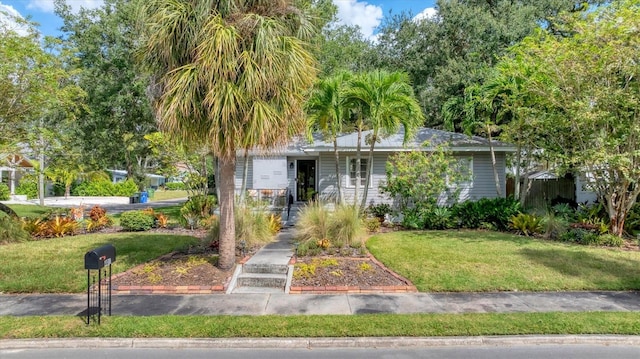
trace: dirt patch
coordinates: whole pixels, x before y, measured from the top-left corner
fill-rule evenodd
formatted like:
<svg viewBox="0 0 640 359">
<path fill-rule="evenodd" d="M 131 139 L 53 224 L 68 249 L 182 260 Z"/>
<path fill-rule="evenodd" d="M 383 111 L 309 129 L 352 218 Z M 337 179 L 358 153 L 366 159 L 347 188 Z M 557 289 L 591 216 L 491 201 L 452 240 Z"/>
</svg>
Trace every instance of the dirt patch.
<svg viewBox="0 0 640 359">
<path fill-rule="evenodd" d="M 340 257 L 303 257 L 296 260 L 292 283 L 292 287 L 368 287 L 397 286 L 403 286 L 409 284 L 405 280 L 383 267 L 376 261 L 368 257 L 362 258 Z"/>
</svg>

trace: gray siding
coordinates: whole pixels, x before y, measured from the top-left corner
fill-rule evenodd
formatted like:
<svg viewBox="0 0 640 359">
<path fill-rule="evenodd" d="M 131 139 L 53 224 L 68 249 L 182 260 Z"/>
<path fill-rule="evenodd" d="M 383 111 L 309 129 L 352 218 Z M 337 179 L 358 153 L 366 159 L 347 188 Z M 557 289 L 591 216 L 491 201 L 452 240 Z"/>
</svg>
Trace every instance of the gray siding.
<svg viewBox="0 0 640 359">
<path fill-rule="evenodd" d="M 478 152 L 473 154 L 473 187 L 469 194 L 469 200 L 477 200 L 483 198 L 495 198 L 497 195 L 492 164 L 491 157 L 489 152 Z M 505 157 L 503 153 L 496 153 L 497 170 L 500 178 L 500 186 L 502 195 L 504 198 L 506 191 Z"/>
<path fill-rule="evenodd" d="M 469 153 L 459 153 L 455 156 L 472 157 L 473 169 L 473 178 L 468 189 L 463 189 L 460 200 L 477 200 L 481 198 L 493 198 L 497 197 L 494 181 L 493 171 L 489 152 L 471 152 Z M 337 191 L 334 159 L 333 152 L 320 153 L 317 163 L 318 178 L 317 183 L 320 199 L 331 202 L 337 199 Z M 379 187 L 386 179 L 385 166 L 390 153 L 374 152 L 371 184 L 368 193 L 367 204 L 378 203 L 386 203 L 393 204 L 392 200 L 380 192 Z M 355 152 L 340 153 L 340 167 L 341 181 L 346 203 L 353 203 L 355 187 L 348 185 L 347 158 L 355 158 Z M 503 196 L 506 191 L 505 158 L 504 153 L 496 153 L 497 168 L 500 176 L 500 183 Z M 299 159 L 314 159 L 311 157 L 287 157 L 288 188 L 293 191 L 296 187 L 295 180 L 295 169 L 290 169 L 289 164 Z M 238 157 L 236 164 L 235 181 L 236 189 L 240 190 L 242 182 L 243 165 L 244 161 L 243 157 Z M 247 181 L 247 188 L 251 190 L 253 182 L 253 160 L 250 156 Z M 360 187 L 359 202 L 362 198 L 363 187 Z M 365 150 L 362 155 L 363 160 L 368 157 Z"/>
</svg>

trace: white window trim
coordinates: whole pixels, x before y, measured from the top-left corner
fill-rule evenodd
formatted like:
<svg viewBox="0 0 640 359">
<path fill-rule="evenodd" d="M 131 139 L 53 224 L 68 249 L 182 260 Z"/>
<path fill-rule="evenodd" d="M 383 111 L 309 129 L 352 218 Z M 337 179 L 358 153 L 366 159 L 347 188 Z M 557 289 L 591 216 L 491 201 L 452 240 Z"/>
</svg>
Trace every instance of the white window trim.
<svg viewBox="0 0 640 359">
<path fill-rule="evenodd" d="M 456 156 L 459 165 L 462 161 L 466 161 L 469 165 L 470 176 L 469 180 L 462 182 L 458 184 L 458 188 L 465 189 L 472 189 L 474 186 L 474 158 L 471 154 L 467 156 Z M 451 189 L 455 189 L 453 185 L 448 183 L 447 187 Z"/>
<path fill-rule="evenodd" d="M 351 184 L 350 168 L 350 164 L 351 160 L 357 161 L 357 157 L 353 156 L 354 157 L 348 156 L 346 158 L 346 166 L 345 177 L 346 179 L 345 188 L 351 188 L 355 189 L 355 184 Z M 366 184 L 366 169 L 365 170 L 365 176 L 361 177 L 361 180 L 365 182 L 365 183 L 361 184 L 359 188 L 364 188 Z M 370 178 L 369 184 L 369 188 L 372 188 L 373 181 Z M 361 161 L 366 161 L 369 159 L 367 158 L 361 158 Z M 373 170 L 371 175 L 372 177 L 373 175 Z M 355 182 L 355 178 L 354 181 Z"/>
</svg>

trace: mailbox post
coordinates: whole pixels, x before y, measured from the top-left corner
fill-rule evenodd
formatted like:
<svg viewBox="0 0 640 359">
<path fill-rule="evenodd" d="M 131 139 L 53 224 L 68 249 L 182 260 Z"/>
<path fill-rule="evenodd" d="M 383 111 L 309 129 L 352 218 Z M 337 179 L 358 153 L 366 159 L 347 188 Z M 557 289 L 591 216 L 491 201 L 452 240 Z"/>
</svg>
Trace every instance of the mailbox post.
<svg viewBox="0 0 640 359">
<path fill-rule="evenodd" d="M 85 255 L 84 260 L 87 273 L 87 325 L 90 325 L 91 316 L 94 315 L 97 317 L 97 323 L 100 324 L 100 320 L 103 310 L 107 311 L 108 315 L 111 316 L 111 266 L 116 258 L 116 251 L 114 245 L 108 244 L 89 251 Z M 91 277 L 91 270 L 97 270 L 98 277 L 96 282 L 95 272 Z M 108 267 L 108 277 L 107 271 L 106 267 Z"/>
</svg>

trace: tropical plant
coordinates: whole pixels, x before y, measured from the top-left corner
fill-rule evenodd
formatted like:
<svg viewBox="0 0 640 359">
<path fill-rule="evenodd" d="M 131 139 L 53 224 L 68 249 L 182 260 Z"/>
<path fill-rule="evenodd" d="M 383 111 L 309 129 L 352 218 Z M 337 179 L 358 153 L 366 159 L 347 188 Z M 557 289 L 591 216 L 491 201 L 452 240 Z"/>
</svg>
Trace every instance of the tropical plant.
<svg viewBox="0 0 640 359">
<path fill-rule="evenodd" d="M 542 232 L 542 219 L 534 214 L 520 213 L 516 215 L 511 217 L 510 224 L 510 228 L 514 230 L 527 236 L 538 233 Z"/>
<path fill-rule="evenodd" d="M 366 171 L 365 184 L 359 210 L 363 212 L 367 203 L 368 191 L 371 181 L 371 176 L 373 165 L 373 156 L 375 145 L 380 139 L 388 135 L 395 134 L 402 127 L 404 131 L 404 142 L 410 139 L 415 129 L 423 124 L 424 118 L 407 74 L 403 72 L 389 72 L 381 70 L 375 70 L 356 77 L 352 82 L 347 95 L 349 102 L 365 108 L 366 120 L 371 130 L 366 139 L 369 149 Z M 356 164 L 357 174 L 361 168 Z M 358 131 L 363 130 L 359 126 Z"/>
<path fill-rule="evenodd" d="M 342 177 L 340 173 L 340 160 L 337 140 L 350 116 L 349 109 L 346 102 L 346 89 L 349 85 L 350 81 L 353 76 L 350 72 L 341 72 L 333 76 L 320 80 L 315 86 L 307 103 L 307 111 L 309 115 L 308 131 L 307 136 L 311 141 L 313 131 L 320 130 L 326 139 L 333 142 L 335 165 L 336 182 L 338 194 L 337 203 L 344 204 L 344 196 L 342 188 Z"/>
<path fill-rule="evenodd" d="M 381 203 L 377 204 L 371 204 L 367 209 L 367 213 L 373 216 L 378 219 L 380 223 L 384 222 L 385 218 L 386 215 L 391 214 L 392 210 L 390 205 L 386 203 Z"/>
<path fill-rule="evenodd" d="M 67 235 L 71 235 L 75 234 L 79 227 L 79 223 L 75 220 L 73 218 L 57 215 L 43 223 L 43 228 L 41 234 L 45 237 L 54 237 L 59 238 Z"/>
<path fill-rule="evenodd" d="M 220 254 L 218 266 L 226 270 L 235 264 L 235 230 L 234 207 L 236 151 L 245 148 L 268 148 L 288 142 L 293 135 L 304 131 L 305 121 L 302 109 L 306 93 L 313 83 L 316 71 L 307 41 L 312 39 L 316 31 L 307 17 L 306 10 L 297 8 L 298 2 L 287 0 L 267 4 L 260 0 L 189 1 L 185 0 L 151 0 L 142 2 L 143 32 L 141 51 L 142 59 L 153 73 L 158 83 L 154 104 L 161 127 L 182 140 L 206 145 L 217 158 L 219 166 L 218 186 L 220 193 Z"/>
</svg>

